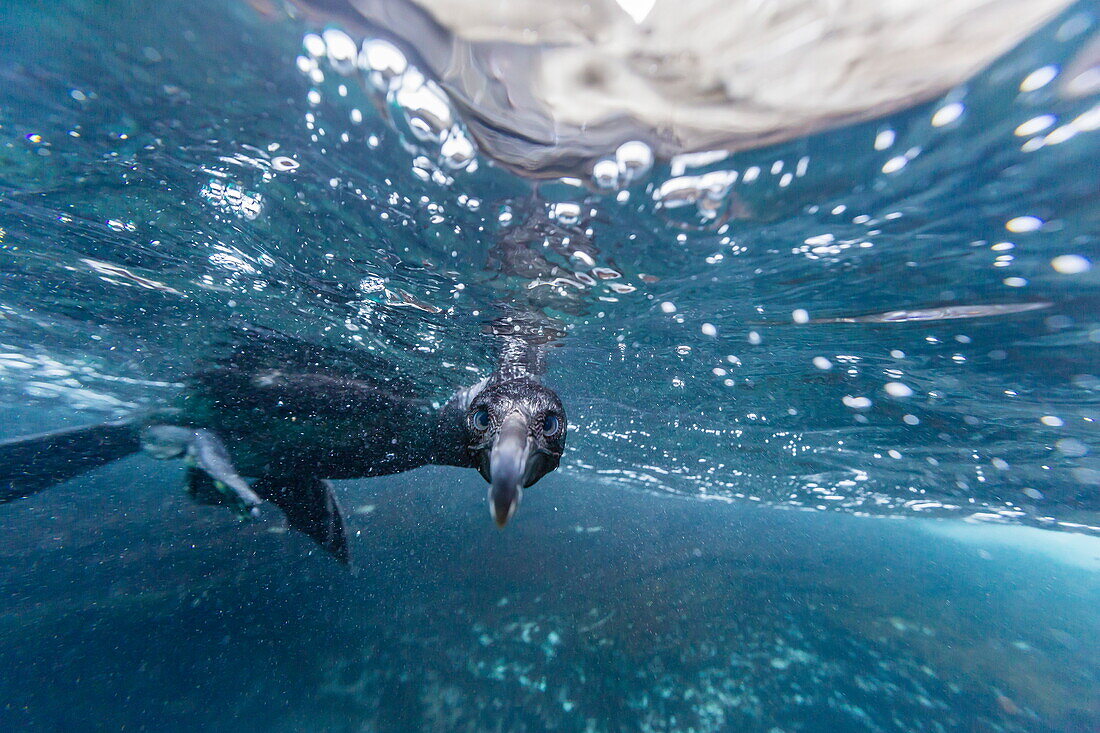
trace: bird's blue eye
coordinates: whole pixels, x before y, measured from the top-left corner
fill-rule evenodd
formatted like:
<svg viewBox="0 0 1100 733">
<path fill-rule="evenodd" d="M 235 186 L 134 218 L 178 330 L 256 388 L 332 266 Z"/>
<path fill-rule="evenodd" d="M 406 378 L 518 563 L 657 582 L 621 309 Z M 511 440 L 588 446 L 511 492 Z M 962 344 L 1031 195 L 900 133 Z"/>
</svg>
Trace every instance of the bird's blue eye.
<svg viewBox="0 0 1100 733">
<path fill-rule="evenodd" d="M 484 430 L 488 429 L 490 422 L 488 410 L 480 409 L 473 415 L 473 423 L 476 428 L 480 430 Z"/>
<path fill-rule="evenodd" d="M 553 414 L 549 414 L 545 416 L 543 423 L 543 433 L 548 437 L 556 435 L 560 428 L 560 420 L 558 416 Z"/>
</svg>

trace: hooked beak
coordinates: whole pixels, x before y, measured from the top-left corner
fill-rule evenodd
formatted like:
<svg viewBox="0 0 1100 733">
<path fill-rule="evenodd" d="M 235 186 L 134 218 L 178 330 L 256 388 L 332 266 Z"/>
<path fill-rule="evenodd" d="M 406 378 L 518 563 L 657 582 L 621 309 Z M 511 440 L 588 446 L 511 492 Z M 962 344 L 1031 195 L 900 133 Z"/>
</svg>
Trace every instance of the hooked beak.
<svg viewBox="0 0 1100 733">
<path fill-rule="evenodd" d="M 522 490 L 531 450 L 531 440 L 529 436 L 526 421 L 521 413 L 515 411 L 505 419 L 498 432 L 490 454 L 490 479 L 489 499 L 492 516 L 499 527 L 503 527 L 515 512 L 522 494 Z"/>
</svg>

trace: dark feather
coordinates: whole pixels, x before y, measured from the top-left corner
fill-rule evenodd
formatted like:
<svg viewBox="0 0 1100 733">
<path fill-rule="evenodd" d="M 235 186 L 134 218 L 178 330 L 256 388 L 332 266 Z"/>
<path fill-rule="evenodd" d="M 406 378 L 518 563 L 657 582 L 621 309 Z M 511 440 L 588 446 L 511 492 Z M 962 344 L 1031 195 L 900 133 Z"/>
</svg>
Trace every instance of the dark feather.
<svg viewBox="0 0 1100 733">
<path fill-rule="evenodd" d="M 24 497 L 136 452 L 140 449 L 138 430 L 132 422 L 120 421 L 41 434 L 0 442 L 0 504 Z"/>
<path fill-rule="evenodd" d="M 347 541 L 342 513 L 330 483 L 312 476 L 298 475 L 267 475 L 256 481 L 252 487 L 258 494 L 280 508 L 286 516 L 290 527 L 308 536 L 343 564 L 350 563 L 350 552 Z"/>
</svg>

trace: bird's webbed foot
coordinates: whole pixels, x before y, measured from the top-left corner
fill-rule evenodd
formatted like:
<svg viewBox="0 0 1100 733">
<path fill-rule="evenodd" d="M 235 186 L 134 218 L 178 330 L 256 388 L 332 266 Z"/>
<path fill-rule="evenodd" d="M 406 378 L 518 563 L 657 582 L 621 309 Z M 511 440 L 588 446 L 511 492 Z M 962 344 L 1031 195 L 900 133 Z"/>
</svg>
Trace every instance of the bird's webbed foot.
<svg viewBox="0 0 1100 733">
<path fill-rule="evenodd" d="M 262 501 L 235 469 L 224 443 L 210 430 L 166 425 L 155 425 L 142 430 L 142 448 L 152 456 L 163 459 L 182 458 L 189 464 L 186 489 L 189 495 L 200 503 L 228 505 L 242 517 L 255 517 L 259 515 L 258 507 Z"/>
</svg>

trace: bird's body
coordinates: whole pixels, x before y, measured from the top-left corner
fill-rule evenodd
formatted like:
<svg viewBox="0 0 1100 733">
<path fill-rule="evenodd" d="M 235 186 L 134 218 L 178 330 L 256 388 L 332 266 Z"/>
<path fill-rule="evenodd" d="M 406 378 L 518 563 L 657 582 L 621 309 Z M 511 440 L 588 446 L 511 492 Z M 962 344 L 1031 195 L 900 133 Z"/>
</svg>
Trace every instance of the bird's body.
<svg viewBox="0 0 1100 733">
<path fill-rule="evenodd" d="M 174 406 L 127 420 L 0 443 L 0 502 L 16 499 L 142 449 L 157 458 L 183 458 L 189 463 L 187 490 L 198 501 L 231 505 L 243 514 L 254 514 L 264 498 L 281 508 L 290 523 L 340 559 L 348 559 L 343 517 L 328 479 L 354 479 L 398 473 L 429 464 L 477 468 L 490 484 L 490 508 L 501 526 L 515 510 L 522 490 L 556 467 L 564 445 L 565 415 L 558 397 L 518 363 L 503 361 L 491 376 L 461 390 L 440 407 L 386 363 L 365 355 L 319 347 L 267 330 L 250 327 L 239 332 L 228 355 L 196 371 Z"/>
<path fill-rule="evenodd" d="M 436 409 L 428 400 L 389 391 L 362 380 L 317 373 L 285 371 L 276 369 L 248 372 L 220 369 L 199 374 L 178 401 L 178 410 L 156 416 L 155 420 L 169 419 L 172 423 L 211 430 L 222 438 L 232 454 L 234 464 L 243 475 L 255 477 L 276 473 L 307 473 L 322 479 L 353 479 L 397 473 L 429 464 L 471 466 L 461 443 L 463 412 L 452 404 Z"/>
</svg>

